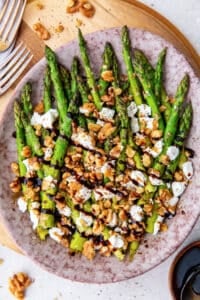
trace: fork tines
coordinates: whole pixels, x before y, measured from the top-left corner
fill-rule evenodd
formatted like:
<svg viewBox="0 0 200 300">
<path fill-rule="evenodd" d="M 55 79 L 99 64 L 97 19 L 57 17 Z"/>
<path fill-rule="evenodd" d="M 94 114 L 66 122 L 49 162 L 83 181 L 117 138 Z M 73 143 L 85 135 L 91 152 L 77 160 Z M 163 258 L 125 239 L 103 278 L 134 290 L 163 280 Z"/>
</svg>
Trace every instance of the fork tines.
<svg viewBox="0 0 200 300">
<path fill-rule="evenodd" d="M 7 46 L 11 44 L 15 37 L 19 27 L 22 17 L 26 3 L 26 0 L 15 0 L 9 1 L 11 0 L 5 0 L 5 1 L 0 13 L 0 35 L 1 47 L 0 51 L 2 51 L 7 48 Z"/>
<path fill-rule="evenodd" d="M 33 57 L 33 56 L 30 51 L 23 44 L 23 42 L 20 42 L 18 46 L 9 54 L 3 62 L 0 62 L 0 95 L 4 93 L 17 79 L 25 69 Z"/>
</svg>

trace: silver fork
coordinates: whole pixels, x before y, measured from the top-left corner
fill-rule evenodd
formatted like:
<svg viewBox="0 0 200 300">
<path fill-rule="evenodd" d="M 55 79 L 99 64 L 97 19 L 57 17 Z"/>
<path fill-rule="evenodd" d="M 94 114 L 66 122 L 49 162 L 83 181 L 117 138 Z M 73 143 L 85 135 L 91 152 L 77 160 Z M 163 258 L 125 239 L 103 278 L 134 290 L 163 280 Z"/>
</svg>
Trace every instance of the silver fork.
<svg viewBox="0 0 200 300">
<path fill-rule="evenodd" d="M 2 4 L 1 3 L 2 7 L 0 13 L 0 52 L 7 50 L 15 38 L 17 32 L 20 25 L 23 14 L 27 0 L 4 0 Z"/>
<path fill-rule="evenodd" d="M 23 42 L 20 42 L 18 46 L 15 48 L 13 50 L 6 58 L 3 62 L 0 62 L 0 95 L 1 95 L 6 92 L 17 79 L 29 64 L 33 57 L 33 56 L 30 51 L 23 44 Z"/>
</svg>

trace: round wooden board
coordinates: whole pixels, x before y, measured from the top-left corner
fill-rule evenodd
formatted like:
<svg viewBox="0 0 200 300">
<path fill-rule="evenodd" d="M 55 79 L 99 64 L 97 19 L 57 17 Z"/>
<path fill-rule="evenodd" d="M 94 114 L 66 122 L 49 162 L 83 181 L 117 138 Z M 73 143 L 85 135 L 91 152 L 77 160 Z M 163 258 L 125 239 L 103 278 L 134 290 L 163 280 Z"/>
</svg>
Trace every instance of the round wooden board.
<svg viewBox="0 0 200 300">
<path fill-rule="evenodd" d="M 44 42 L 39 39 L 32 29 L 34 23 L 38 22 L 39 19 L 51 33 L 51 39 L 45 42 L 54 49 L 77 37 L 77 19 L 83 22 L 81 29 L 84 34 L 101 29 L 126 25 L 131 27 L 142 28 L 157 34 L 163 37 L 175 46 L 178 50 L 184 54 L 192 66 L 198 76 L 200 76 L 200 57 L 190 43 L 178 29 L 165 18 L 152 9 L 137 1 L 133 0 L 95 0 L 91 1 L 97 10 L 93 18 L 89 19 L 84 17 L 78 13 L 72 15 L 66 14 L 66 7 L 63 1 L 49 0 L 43 0 L 44 9 L 38 11 L 37 4 L 39 1 L 30 0 L 26 8 L 18 40 L 22 40 L 31 50 L 34 55 L 34 59 L 29 66 L 26 71 L 43 57 L 44 51 Z M 3 224 L 0 219 L 0 243 L 20 252 L 7 232 Z M 3 113 L 13 89 L 17 83 L 7 93 L 0 97 L 0 113 Z M 55 33 L 55 29 L 61 22 L 65 29 L 61 34 Z"/>
</svg>

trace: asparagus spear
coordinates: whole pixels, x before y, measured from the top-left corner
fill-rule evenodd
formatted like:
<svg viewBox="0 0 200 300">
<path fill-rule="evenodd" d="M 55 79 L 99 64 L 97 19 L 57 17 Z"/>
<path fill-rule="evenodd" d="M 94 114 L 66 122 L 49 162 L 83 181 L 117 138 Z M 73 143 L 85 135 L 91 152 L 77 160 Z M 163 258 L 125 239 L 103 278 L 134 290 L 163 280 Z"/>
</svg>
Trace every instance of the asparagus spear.
<svg viewBox="0 0 200 300">
<path fill-rule="evenodd" d="M 71 71 L 71 86 L 72 98 L 74 97 L 78 90 L 77 82 L 77 78 L 79 73 L 79 61 L 77 57 L 74 57 L 72 62 Z"/>
<path fill-rule="evenodd" d="M 31 100 L 32 87 L 30 83 L 28 81 L 24 86 L 22 90 L 21 96 L 21 100 L 23 107 L 23 109 L 26 115 L 30 118 L 32 115 L 33 110 Z"/>
<path fill-rule="evenodd" d="M 98 90 L 90 64 L 89 58 L 86 47 L 86 41 L 85 41 L 81 31 L 79 28 L 78 34 L 80 51 L 83 62 L 83 64 L 87 78 L 87 82 L 89 87 L 91 91 L 91 94 L 93 98 L 94 103 L 97 109 L 100 111 L 102 107 L 102 105 Z"/>
<path fill-rule="evenodd" d="M 113 49 L 110 48 L 110 43 L 106 43 L 105 46 L 103 54 L 103 62 L 100 73 L 100 78 L 98 84 L 99 88 L 99 92 L 100 96 L 104 96 L 102 95 L 106 94 L 107 88 L 108 88 L 110 83 L 107 81 L 103 80 L 103 77 L 102 79 L 101 75 L 104 71 L 111 70 L 112 68 L 112 63 Z"/>
<path fill-rule="evenodd" d="M 44 108 L 45 112 L 46 112 L 51 109 L 51 80 L 49 67 L 47 66 L 44 77 L 44 89 L 43 96 Z"/>
<path fill-rule="evenodd" d="M 30 125 L 29 120 L 26 115 L 24 111 L 22 110 L 20 106 L 18 106 L 18 109 L 21 109 L 20 114 L 23 125 L 25 129 L 25 132 L 27 140 L 30 144 L 32 150 L 34 154 L 38 156 L 42 156 L 43 155 L 43 151 L 41 146 L 40 143 L 38 136 L 36 135 L 34 130 L 32 126 Z"/>
<path fill-rule="evenodd" d="M 15 120 L 16 138 L 17 152 L 19 168 L 19 172 L 21 177 L 25 176 L 26 174 L 26 168 L 23 162 L 24 158 L 22 155 L 22 151 L 25 145 L 26 145 L 25 136 L 25 132 L 22 121 L 21 120 L 21 114 L 20 112 L 21 108 L 17 101 L 15 101 L 14 106 L 14 116 Z"/>
<path fill-rule="evenodd" d="M 89 93 L 88 90 L 86 83 L 85 84 L 79 75 L 77 79 L 78 83 L 78 89 L 82 99 L 82 103 L 87 103 L 89 101 L 88 96 Z"/>
<path fill-rule="evenodd" d="M 190 102 L 188 103 L 187 103 L 183 113 L 181 117 L 178 131 L 174 141 L 174 144 L 181 148 L 182 147 L 183 147 L 184 142 L 187 137 L 190 127 L 191 127 L 193 111 L 192 110 L 192 106 Z M 170 179 L 172 179 L 172 177 L 178 165 L 182 154 L 180 153 L 178 157 L 174 160 L 170 162 L 165 171 L 165 178 Z"/>
<path fill-rule="evenodd" d="M 137 105 L 139 105 L 143 103 L 143 101 L 139 84 L 137 77 L 136 77 L 132 62 L 131 53 L 131 43 L 129 37 L 128 29 L 125 25 L 122 29 L 122 44 L 123 48 L 122 51 L 124 60 L 126 67 L 131 90 L 134 100 Z"/>
<path fill-rule="evenodd" d="M 126 154 L 126 150 L 128 134 L 128 128 L 129 122 L 126 110 L 126 106 L 125 104 L 120 97 L 116 95 L 115 99 L 116 103 L 116 110 L 120 119 L 120 141 L 123 148 L 119 158 L 118 157 L 116 168 L 117 173 L 124 171 L 125 166 Z M 109 43 L 107 47 L 108 48 L 110 52 L 112 49 L 113 55 L 113 61 L 112 59 L 114 81 L 112 82 L 114 89 L 120 88 L 119 87 L 120 82 L 119 75 L 119 68 L 118 64 L 117 59 L 111 45 Z"/>
<path fill-rule="evenodd" d="M 164 149 L 160 155 L 159 157 L 163 154 L 166 154 L 166 152 L 168 148 L 174 141 L 176 130 L 173 129 L 178 127 L 177 126 L 179 119 L 179 114 L 188 89 L 189 79 L 189 78 L 186 74 L 179 85 L 176 93 L 174 106 L 172 108 L 172 112 L 169 120 L 166 127 L 164 137 Z M 182 131 L 181 135 L 182 138 L 183 136 L 182 134 L 186 134 L 188 133 L 188 129 L 191 123 L 192 115 L 187 115 L 189 114 L 191 110 L 191 106 L 190 105 L 185 108 L 184 117 L 180 119 L 180 127 Z M 150 233 L 152 233 L 153 232 L 154 224 L 156 220 L 158 215 L 157 210 L 157 206 L 155 202 L 154 204 L 154 208 L 152 214 L 152 216 L 147 219 L 147 224 L 146 231 Z M 165 170 L 165 166 L 159 162 L 159 158 L 158 158 L 158 162 L 157 160 L 152 168 L 159 171 L 161 176 L 162 176 Z M 185 117 L 189 117 L 190 118 L 186 121 Z"/>
<path fill-rule="evenodd" d="M 68 101 L 69 102 L 72 97 L 71 84 L 71 75 L 70 73 L 64 66 L 60 65 L 60 72 L 63 85 L 66 97 Z"/>
<path fill-rule="evenodd" d="M 137 50 L 135 50 L 135 56 L 134 65 L 135 71 L 141 83 L 144 90 L 144 96 L 147 102 L 147 103 L 151 108 L 153 117 L 158 119 L 159 123 L 159 127 L 163 132 L 164 130 L 164 123 L 161 114 L 159 110 L 159 105 L 158 107 L 157 99 L 151 88 L 151 84 L 149 81 L 145 71 L 145 65 L 141 64 L 141 55 L 139 51 Z"/>
<path fill-rule="evenodd" d="M 49 66 L 51 79 L 53 83 L 57 104 L 59 115 L 61 121 L 64 122 L 67 114 L 67 100 L 64 91 L 63 85 L 61 79 L 59 67 L 57 62 L 55 53 L 47 46 L 45 48 L 45 53 L 48 65 Z"/>
<path fill-rule="evenodd" d="M 144 69 L 145 69 L 145 73 L 148 81 L 150 85 L 152 90 L 154 90 L 155 83 L 154 82 L 154 76 L 155 72 L 154 69 L 150 63 L 148 59 L 145 55 L 141 50 L 137 49 L 137 53 L 141 54 L 140 55 L 140 62 Z"/>
<path fill-rule="evenodd" d="M 174 140 L 179 120 L 179 115 L 181 111 L 183 102 L 187 93 L 189 84 L 189 78 L 187 74 L 186 74 L 181 81 L 177 89 L 177 91 L 175 97 L 175 101 L 173 105 L 170 117 L 166 125 L 165 131 L 164 134 L 164 146 L 163 150 L 156 161 L 153 166 L 154 169 L 159 171 L 161 176 L 164 172 L 165 167 L 159 160 L 161 156 L 161 155 L 166 154 L 168 147 L 171 146 Z"/>
<path fill-rule="evenodd" d="M 167 49 L 165 48 L 164 48 L 159 55 L 155 70 L 154 82 L 155 90 L 155 95 L 157 99 L 159 104 L 161 103 L 161 94 L 162 90 L 163 72 L 163 66 L 165 61 L 166 53 Z"/>
</svg>

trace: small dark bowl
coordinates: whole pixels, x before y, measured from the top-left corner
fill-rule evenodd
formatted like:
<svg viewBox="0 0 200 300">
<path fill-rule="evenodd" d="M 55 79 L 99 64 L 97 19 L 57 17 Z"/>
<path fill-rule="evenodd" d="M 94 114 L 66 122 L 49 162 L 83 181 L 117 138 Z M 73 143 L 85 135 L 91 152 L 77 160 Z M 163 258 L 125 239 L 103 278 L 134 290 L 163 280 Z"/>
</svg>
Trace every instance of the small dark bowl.
<svg viewBox="0 0 200 300">
<path fill-rule="evenodd" d="M 196 266 L 200 264 L 200 241 L 197 241 L 190 244 L 181 250 L 175 258 L 170 268 L 169 272 L 168 281 L 171 294 L 173 300 L 179 300 L 180 298 L 180 294 L 181 288 L 185 280 L 189 270 Z"/>
</svg>

